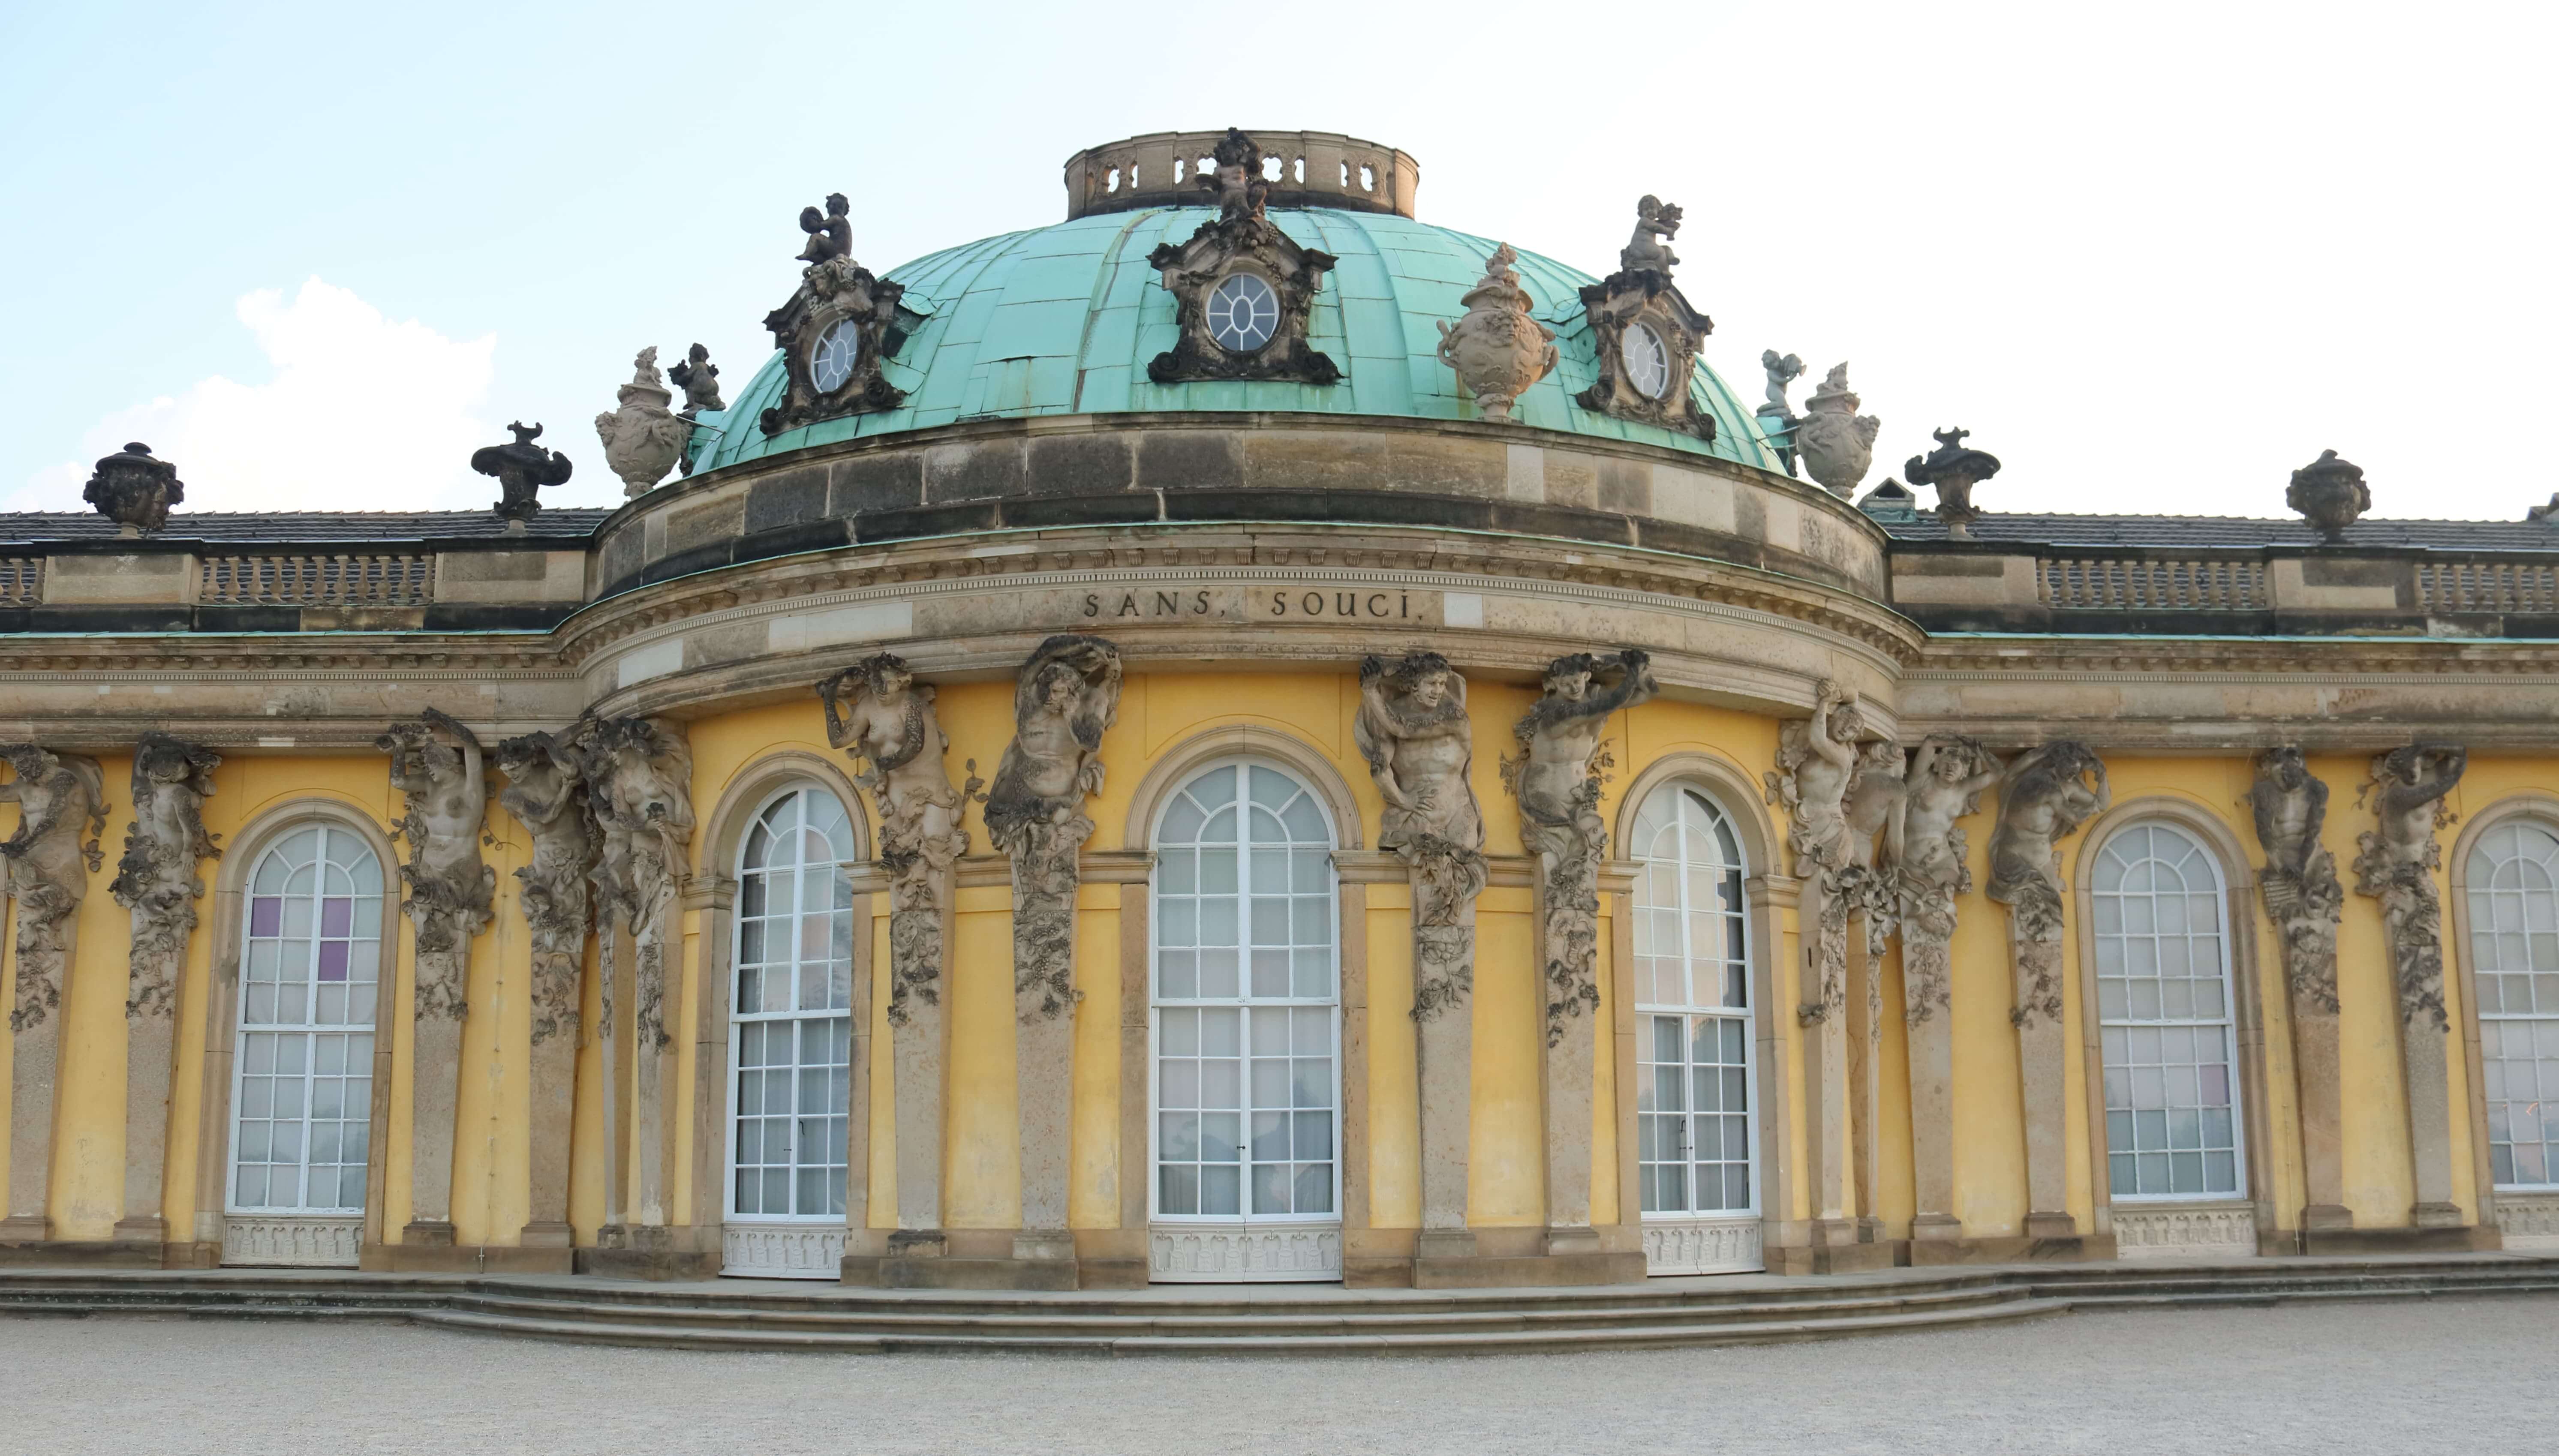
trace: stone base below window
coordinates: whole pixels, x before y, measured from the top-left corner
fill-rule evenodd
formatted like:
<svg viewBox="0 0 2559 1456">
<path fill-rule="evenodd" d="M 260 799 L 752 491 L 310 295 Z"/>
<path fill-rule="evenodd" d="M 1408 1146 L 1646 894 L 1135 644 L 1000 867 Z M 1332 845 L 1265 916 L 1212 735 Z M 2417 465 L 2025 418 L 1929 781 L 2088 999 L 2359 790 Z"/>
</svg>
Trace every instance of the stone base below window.
<svg viewBox="0 0 2559 1456">
<path fill-rule="evenodd" d="M 1322 1282 L 1342 1279 L 1342 1233 L 1338 1227 L 1220 1228 L 1213 1226 L 1156 1225 L 1149 1230 L 1149 1279 L 1155 1282 Z"/>
<path fill-rule="evenodd" d="M 757 1225 L 731 1222 L 722 1226 L 722 1275 L 734 1277 L 784 1278 L 837 1280 L 845 1248 L 845 1228 L 841 1225 Z"/>
<path fill-rule="evenodd" d="M 2523 1194 L 2500 1193 L 2495 1196 L 2495 1219 L 2501 1235 L 2503 1247 L 2509 1250 L 2539 1252 L 2559 1252 L 2559 1193 Z"/>
<path fill-rule="evenodd" d="M 1663 1275 L 1760 1271 L 1763 1267 L 1760 1219 L 1753 1217 L 1731 1219 L 1646 1219 L 1641 1228 L 1648 1274 Z"/>
<path fill-rule="evenodd" d="M 332 1217 L 228 1215 L 225 1217 L 222 1262 L 226 1265 L 358 1267 L 363 1231 L 362 1216 Z"/>
<path fill-rule="evenodd" d="M 2206 1205 L 2145 1206 L 2114 1205 L 2111 1215 L 2118 1258 L 2216 1258 L 2255 1257 L 2258 1252 L 2255 1209 L 2248 1202 L 2225 1202 Z"/>
</svg>

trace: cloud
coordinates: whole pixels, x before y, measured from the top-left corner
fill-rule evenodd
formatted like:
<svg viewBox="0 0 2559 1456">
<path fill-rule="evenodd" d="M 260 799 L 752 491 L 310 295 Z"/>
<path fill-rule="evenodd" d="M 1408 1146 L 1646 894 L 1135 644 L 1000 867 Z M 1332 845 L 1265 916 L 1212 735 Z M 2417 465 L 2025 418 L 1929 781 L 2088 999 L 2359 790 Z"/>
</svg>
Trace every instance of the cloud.
<svg viewBox="0 0 2559 1456">
<path fill-rule="evenodd" d="M 494 335 L 458 343 L 413 320 L 395 323 L 352 292 L 312 276 L 287 303 L 282 290 L 258 290 L 239 298 L 235 311 L 273 367 L 267 382 L 247 385 L 220 375 L 105 417 L 83 437 L 83 459 L 47 468 L 0 505 L 6 510 L 85 510 L 81 491 L 96 459 L 136 440 L 178 467 L 189 511 L 477 509 L 488 505 L 493 487 L 465 470 L 468 455 L 492 433 L 481 412 L 493 375 Z"/>
</svg>

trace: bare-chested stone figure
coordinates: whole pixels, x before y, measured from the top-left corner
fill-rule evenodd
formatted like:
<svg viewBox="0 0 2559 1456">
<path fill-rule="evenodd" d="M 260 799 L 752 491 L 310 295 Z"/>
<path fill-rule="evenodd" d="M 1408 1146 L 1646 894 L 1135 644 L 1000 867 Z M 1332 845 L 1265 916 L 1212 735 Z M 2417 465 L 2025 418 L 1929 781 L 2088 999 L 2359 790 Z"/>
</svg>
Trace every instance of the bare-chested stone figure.
<svg viewBox="0 0 2559 1456">
<path fill-rule="evenodd" d="M 2259 885 L 2267 913 L 2285 935 L 2287 982 L 2301 1009 L 2334 1014 L 2338 1009 L 2335 980 L 2335 941 L 2343 894 L 2332 855 L 2321 843 L 2330 792 L 2328 786 L 2309 773 L 2300 747 L 2286 745 L 2259 754 L 2251 797 L 2255 830 L 2267 857 Z"/>
<path fill-rule="evenodd" d="M 490 918 L 497 872 L 482 861 L 481 842 L 487 803 L 486 770 L 481 746 L 471 730 L 432 707 L 416 721 L 401 721 L 376 739 L 376 747 L 391 755 L 390 784 L 406 797 L 400 828 L 412 855 L 399 872 L 411 889 L 407 908 L 417 927 L 417 950 L 422 954 L 455 949 L 478 934 Z M 422 969 L 418 985 L 420 1015 L 463 1016 L 461 982 L 432 987 Z M 437 739 L 439 730 L 454 741 L 449 745 Z"/>
<path fill-rule="evenodd" d="M 1985 894 L 2012 909 L 2016 931 L 2018 989 L 2013 1018 L 2021 1028 L 2061 1014 L 2060 955 L 2063 905 L 2056 844 L 2112 801 L 2104 766 L 2093 751 L 2076 741 L 2055 741 L 2028 751 L 2011 762 L 2003 778 L 1998 820 L 1991 845 L 1991 879 Z"/>
<path fill-rule="evenodd" d="M 579 1025 L 584 946 L 591 928 L 590 876 L 596 856 L 596 831 L 586 796 L 585 765 L 574 744 L 553 733 L 539 732 L 504 740 L 496 750 L 498 765 L 509 781 L 500 802 L 531 835 L 530 863 L 515 870 L 531 947 L 533 1039 L 536 1048 L 556 1035 L 575 1040 Z"/>
<path fill-rule="evenodd" d="M 1544 673 L 1544 695 L 1513 728 L 1523 753 L 1517 789 L 1526 847 L 1538 856 L 1542 934 L 1548 990 L 1548 1036 L 1551 1046 L 1565 1036 L 1567 1025 L 1599 1005 L 1596 977 L 1597 866 L 1605 854 L 1606 828 L 1597 808 L 1601 787 L 1590 765 L 1610 714 L 1648 700 L 1657 690 L 1644 652 L 1629 649 L 1605 659 L 1582 653 L 1553 659 Z"/>
<path fill-rule="evenodd" d="M 25 1032 L 43 1024 L 60 1004 L 65 926 L 85 896 L 88 876 L 103 866 L 97 837 L 105 822 L 103 775 L 92 758 L 53 754 L 34 743 L 0 746 L 0 760 L 14 772 L 14 781 L 0 785 L 0 801 L 20 804 L 20 825 L 0 846 L 6 866 L 8 894 L 17 901 L 18 993 L 11 1017 L 12 1032 Z"/>
<path fill-rule="evenodd" d="M 1969 738 L 1933 735 L 1912 752 L 1905 780 L 1904 803 L 1897 821 L 1886 824 L 1887 864 L 1894 881 L 1904 940 L 1905 1012 L 1912 1021 L 1924 1021 L 1948 1005 L 1949 977 L 1946 948 L 1955 928 L 1955 897 L 1973 889 L 1966 834 L 1956 820 L 1978 811 L 1980 792 L 1999 782 L 2004 767 L 1996 756 Z"/>
<path fill-rule="evenodd" d="M 943 922 L 949 899 L 950 873 L 969 842 L 960 821 L 965 803 L 943 761 L 949 742 L 938 721 L 935 687 L 916 683 L 903 658 L 881 653 L 819 684 L 830 746 L 846 751 L 856 762 L 854 782 L 873 796 L 880 819 L 880 860 L 891 880 L 891 974 L 887 1014 L 893 1027 L 907 1023 L 915 1003 L 936 1004 L 943 972 Z"/>
<path fill-rule="evenodd" d="M 2457 745 L 2414 744 L 2374 758 L 2365 793 L 2373 794 L 2377 827 L 2358 834 L 2357 892 L 2380 900 L 2392 947 L 2402 1019 L 2429 1024 L 2439 1031 L 2449 1028 L 2442 997 L 2441 901 L 2431 873 L 2443 863 L 2436 832 L 2452 818 L 2443 801 L 2464 775 L 2467 751 Z"/>
</svg>

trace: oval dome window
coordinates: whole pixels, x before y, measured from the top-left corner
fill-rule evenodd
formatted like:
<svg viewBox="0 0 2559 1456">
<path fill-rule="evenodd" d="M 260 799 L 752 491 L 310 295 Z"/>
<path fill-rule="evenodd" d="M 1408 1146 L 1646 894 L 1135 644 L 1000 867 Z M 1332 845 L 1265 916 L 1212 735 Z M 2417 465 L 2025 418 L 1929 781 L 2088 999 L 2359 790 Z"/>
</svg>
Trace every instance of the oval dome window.
<svg viewBox="0 0 2559 1456">
<path fill-rule="evenodd" d="M 1221 281 L 1210 295 L 1207 304 L 1207 319 L 1211 338 L 1222 348 L 1233 353 L 1250 353 L 1266 345 L 1275 334 L 1279 317 L 1278 299 L 1271 285 L 1259 276 L 1238 271 Z"/>
<path fill-rule="evenodd" d="M 1639 392 L 1647 398 L 1660 399 L 1667 393 L 1670 373 L 1667 351 L 1659 336 L 1646 324 L 1634 323 L 1627 326 L 1621 337 L 1620 354 L 1629 380 Z"/>
<path fill-rule="evenodd" d="M 812 381 L 817 394 L 828 394 L 840 387 L 852 372 L 859 355 L 859 337 L 857 328 L 851 319 L 839 319 L 825 330 L 812 349 L 810 363 Z"/>
</svg>

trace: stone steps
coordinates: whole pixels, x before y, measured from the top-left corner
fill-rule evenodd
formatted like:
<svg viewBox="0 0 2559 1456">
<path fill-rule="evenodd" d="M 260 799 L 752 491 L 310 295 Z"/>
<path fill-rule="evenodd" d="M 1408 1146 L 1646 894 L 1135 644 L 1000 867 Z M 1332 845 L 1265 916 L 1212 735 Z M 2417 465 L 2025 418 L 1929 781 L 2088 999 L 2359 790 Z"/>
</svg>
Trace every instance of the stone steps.
<svg viewBox="0 0 2559 1456">
<path fill-rule="evenodd" d="M 1526 1352 L 1791 1341 L 1991 1323 L 2101 1307 L 2258 1305 L 2287 1301 L 2559 1292 L 2559 1257 L 2463 1255 L 1964 1267 L 1787 1279 L 1759 1276 L 1659 1280 L 1644 1285 L 1460 1291 L 1348 1290 L 1327 1286 L 1166 1286 L 1127 1293 L 877 1290 L 733 1281 L 664 1284 L 534 1275 L 400 1275 L 299 1270 L 0 1269 L 0 1315 L 404 1321 L 456 1331 L 619 1345 L 697 1349 L 1037 1352 L 1116 1355 Z"/>
</svg>

